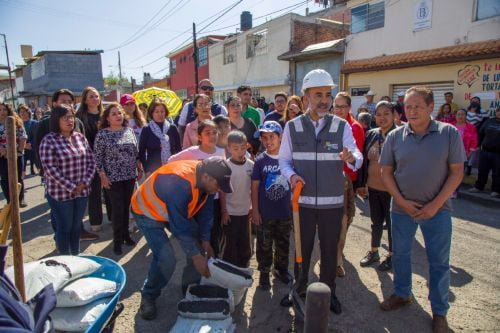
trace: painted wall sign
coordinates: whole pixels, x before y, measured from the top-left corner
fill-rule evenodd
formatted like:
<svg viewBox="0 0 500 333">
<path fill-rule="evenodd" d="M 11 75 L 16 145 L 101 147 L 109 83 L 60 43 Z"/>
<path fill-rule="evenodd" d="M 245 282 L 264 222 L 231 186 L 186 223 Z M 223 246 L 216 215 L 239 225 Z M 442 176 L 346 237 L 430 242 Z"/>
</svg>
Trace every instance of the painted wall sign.
<svg viewBox="0 0 500 333">
<path fill-rule="evenodd" d="M 470 88 L 473 84 L 475 82 L 479 79 L 479 75 L 480 67 L 479 65 L 466 65 L 464 68 L 459 70 L 458 73 L 457 84 L 462 85 L 466 84 Z"/>
<path fill-rule="evenodd" d="M 413 17 L 414 17 L 413 27 L 413 31 L 418 31 L 426 29 L 431 28 L 432 24 L 432 0 L 418 0 L 416 5 L 414 9 Z"/>
</svg>

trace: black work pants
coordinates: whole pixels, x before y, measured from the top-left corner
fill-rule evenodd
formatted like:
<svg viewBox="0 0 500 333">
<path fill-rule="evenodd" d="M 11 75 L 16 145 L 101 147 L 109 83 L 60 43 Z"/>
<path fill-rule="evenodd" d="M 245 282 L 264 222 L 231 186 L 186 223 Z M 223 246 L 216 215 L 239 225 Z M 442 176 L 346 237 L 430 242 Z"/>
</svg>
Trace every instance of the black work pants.
<svg viewBox="0 0 500 333">
<path fill-rule="evenodd" d="M 485 185 L 487 184 L 489 173 L 491 169 L 492 175 L 492 182 L 491 191 L 500 193 L 500 153 L 490 152 L 482 150 L 480 151 L 479 160 L 478 177 L 476 182 L 475 187 L 480 190 L 484 190 Z"/>
<path fill-rule="evenodd" d="M 245 268 L 248 267 L 250 259 L 252 255 L 250 233 L 250 223 L 248 215 L 240 216 L 236 216 L 230 215 L 230 220 L 229 224 L 223 227 L 224 233 L 224 239 L 223 260 L 239 267 Z"/>
<path fill-rule="evenodd" d="M 372 222 L 371 229 L 371 247 L 380 247 L 383 230 L 384 221 L 386 222 L 387 226 L 389 245 L 389 251 L 392 252 L 392 237 L 391 226 L 390 207 L 391 197 L 389 192 L 368 188 L 369 197 L 370 217 Z"/>
<path fill-rule="evenodd" d="M 96 172 L 91 182 L 90 187 L 90 192 L 88 202 L 88 207 L 89 221 L 91 225 L 96 226 L 101 225 L 103 220 L 102 203 L 102 191 L 100 178 L 97 172 Z M 106 208 L 108 219 L 110 219 L 112 215 L 111 206 L 107 192 L 105 190 L 104 195 Z"/>
<path fill-rule="evenodd" d="M 302 276 L 299 277 L 299 273 L 297 263 L 295 266 L 295 276 L 298 281 L 300 289 L 307 287 L 311 255 L 313 250 L 316 232 L 318 229 L 318 234 L 320 249 L 320 282 L 327 284 L 330 288 L 332 293 L 335 293 L 335 284 L 337 261 L 338 244 L 342 223 L 343 211 L 343 207 L 328 209 L 320 209 L 299 207 L 301 241 L 301 246 L 303 262 L 302 267 Z"/>
<path fill-rule="evenodd" d="M 8 171 L 8 160 L 4 157 L 0 157 L 0 181 L 1 187 L 8 204 L 10 201 L 10 195 Z M 17 156 L 17 163 L 18 183 L 22 184 L 19 194 L 19 199 L 21 202 L 24 198 L 24 182 L 22 177 L 22 173 L 24 161 L 23 160 L 23 156 Z"/>
<path fill-rule="evenodd" d="M 130 179 L 111 183 L 110 189 L 104 190 L 106 191 L 110 201 L 112 214 L 111 218 L 113 229 L 113 239 L 115 243 L 123 243 L 123 241 L 130 238 L 129 229 L 129 213 L 130 205 L 135 183 L 135 179 Z"/>
</svg>

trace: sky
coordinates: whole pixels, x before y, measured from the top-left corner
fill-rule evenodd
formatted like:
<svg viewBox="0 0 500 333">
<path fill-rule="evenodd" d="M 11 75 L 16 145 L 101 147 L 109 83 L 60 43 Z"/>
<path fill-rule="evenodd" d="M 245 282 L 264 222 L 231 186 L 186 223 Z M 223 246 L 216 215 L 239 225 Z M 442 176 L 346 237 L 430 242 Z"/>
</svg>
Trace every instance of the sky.
<svg viewBox="0 0 500 333">
<path fill-rule="evenodd" d="M 0 0 L 0 33 L 6 34 L 11 65 L 24 63 L 21 56 L 20 45 L 33 45 L 33 55 L 40 51 L 51 50 L 102 50 L 103 75 L 107 76 L 111 72 L 118 75 L 118 50 L 121 56 L 122 72 L 123 77 L 134 77 L 138 82 L 142 82 L 143 72 L 148 72 L 155 78 L 163 78 L 168 72 L 168 60 L 165 55 L 192 40 L 192 22 L 197 23 L 198 38 L 209 34 L 219 34 L 223 35 L 236 32 L 239 25 L 241 12 L 247 10 L 253 14 L 253 27 L 291 11 L 304 15 L 307 5 L 312 12 L 323 9 L 313 1 L 287 0 L 166 0 L 159 1 L 138 0 Z M 3 42 L 0 38 L 0 64 L 7 64 Z M 221 14 L 235 4 L 236 6 L 219 18 Z"/>
</svg>

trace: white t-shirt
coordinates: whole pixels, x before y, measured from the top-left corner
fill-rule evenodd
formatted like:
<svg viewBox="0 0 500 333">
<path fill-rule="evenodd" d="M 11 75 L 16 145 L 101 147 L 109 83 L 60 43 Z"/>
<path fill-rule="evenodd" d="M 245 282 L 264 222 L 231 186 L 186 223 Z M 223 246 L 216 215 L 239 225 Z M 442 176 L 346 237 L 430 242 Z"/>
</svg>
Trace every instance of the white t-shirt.
<svg viewBox="0 0 500 333">
<path fill-rule="evenodd" d="M 218 147 L 217 146 L 215 152 L 211 154 L 201 151 L 198 145 L 196 145 L 183 150 L 180 152 L 172 156 L 168 160 L 168 162 L 183 160 L 203 160 L 210 157 L 214 156 L 218 156 L 226 159 L 225 153 L 225 149 Z"/>
<path fill-rule="evenodd" d="M 248 159 L 242 165 L 233 163 L 229 158 L 228 163 L 232 171 L 230 181 L 234 192 L 226 194 L 226 208 L 229 215 L 238 216 L 243 216 L 248 215 L 251 208 L 251 177 L 253 170 L 254 162 Z"/>
</svg>

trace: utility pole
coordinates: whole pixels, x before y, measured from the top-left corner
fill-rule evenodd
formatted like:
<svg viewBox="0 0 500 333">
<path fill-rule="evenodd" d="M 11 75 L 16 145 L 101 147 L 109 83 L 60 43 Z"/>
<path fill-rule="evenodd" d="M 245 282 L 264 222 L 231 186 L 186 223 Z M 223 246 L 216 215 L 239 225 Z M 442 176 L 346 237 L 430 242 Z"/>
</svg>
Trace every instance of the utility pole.
<svg viewBox="0 0 500 333">
<path fill-rule="evenodd" d="M 198 75 L 198 61 L 199 63 L 198 54 L 198 49 L 196 37 L 196 26 L 194 22 L 193 23 L 193 53 L 195 77 L 195 90 L 197 94 L 198 92 L 198 80 L 199 82 Z"/>
<path fill-rule="evenodd" d="M 122 75 L 121 62 L 120 51 L 118 51 L 118 59 L 119 77 L 119 85 L 118 83 L 119 89 L 119 93 L 121 96 L 122 90 Z M 119 95 L 118 97 L 120 97 Z"/>
<path fill-rule="evenodd" d="M 15 100 L 13 83 L 11 74 L 10 61 L 8 51 L 7 43 L 5 34 L 0 34 L 1 35 L 3 36 L 6 53 L 7 63 L 7 67 L 9 78 L 10 87 L 11 91 L 11 94 L 13 109 L 16 109 Z"/>
<path fill-rule="evenodd" d="M 131 84 L 132 94 L 135 90 L 134 83 L 134 80 L 132 76 L 130 78 Z"/>
</svg>

